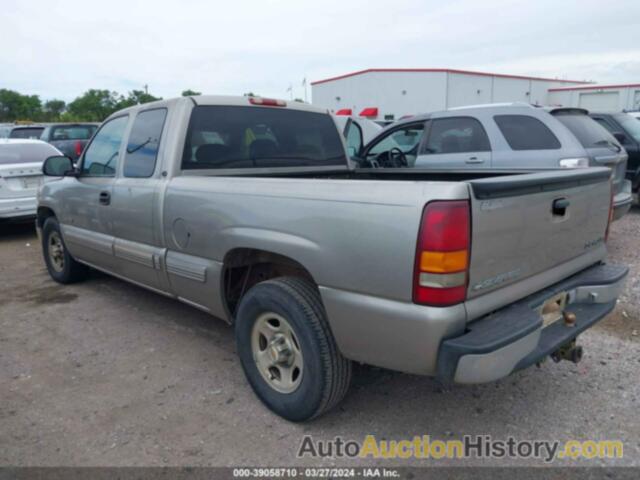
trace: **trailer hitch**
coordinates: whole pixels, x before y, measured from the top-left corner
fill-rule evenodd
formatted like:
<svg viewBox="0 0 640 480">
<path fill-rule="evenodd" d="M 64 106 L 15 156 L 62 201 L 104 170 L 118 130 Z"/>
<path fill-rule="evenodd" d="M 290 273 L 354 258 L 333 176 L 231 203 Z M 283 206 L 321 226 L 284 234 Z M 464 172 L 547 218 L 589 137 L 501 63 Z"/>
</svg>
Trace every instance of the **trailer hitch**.
<svg viewBox="0 0 640 480">
<path fill-rule="evenodd" d="M 577 345 L 575 339 L 570 342 L 562 346 L 557 350 L 550 355 L 553 361 L 557 363 L 563 360 L 571 361 L 576 364 L 580 362 L 583 356 L 583 346 Z"/>
</svg>

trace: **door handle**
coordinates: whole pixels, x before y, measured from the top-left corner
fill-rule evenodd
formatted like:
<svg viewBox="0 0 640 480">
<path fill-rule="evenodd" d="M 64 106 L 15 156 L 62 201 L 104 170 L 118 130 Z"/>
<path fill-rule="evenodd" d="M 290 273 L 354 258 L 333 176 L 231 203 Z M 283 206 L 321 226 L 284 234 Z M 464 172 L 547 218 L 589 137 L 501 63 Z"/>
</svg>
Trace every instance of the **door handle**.
<svg viewBox="0 0 640 480">
<path fill-rule="evenodd" d="M 99 203 L 103 205 L 109 205 L 110 203 L 110 193 L 106 191 L 102 191 L 104 192 L 100 192 L 99 197 Z"/>
<path fill-rule="evenodd" d="M 483 163 L 484 161 L 484 160 L 475 156 L 473 156 L 466 159 L 466 163 L 473 164 Z"/>
</svg>

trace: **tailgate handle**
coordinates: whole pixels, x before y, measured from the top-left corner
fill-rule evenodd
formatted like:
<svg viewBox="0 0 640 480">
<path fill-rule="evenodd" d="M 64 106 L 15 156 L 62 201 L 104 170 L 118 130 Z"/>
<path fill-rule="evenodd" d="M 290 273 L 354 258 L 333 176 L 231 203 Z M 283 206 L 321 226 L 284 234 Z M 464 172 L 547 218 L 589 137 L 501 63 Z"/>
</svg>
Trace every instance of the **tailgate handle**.
<svg viewBox="0 0 640 480">
<path fill-rule="evenodd" d="M 566 212 L 566 210 L 570 205 L 570 201 L 566 198 L 560 198 L 555 200 L 554 199 L 553 204 L 552 211 L 554 215 L 564 216 Z"/>
</svg>

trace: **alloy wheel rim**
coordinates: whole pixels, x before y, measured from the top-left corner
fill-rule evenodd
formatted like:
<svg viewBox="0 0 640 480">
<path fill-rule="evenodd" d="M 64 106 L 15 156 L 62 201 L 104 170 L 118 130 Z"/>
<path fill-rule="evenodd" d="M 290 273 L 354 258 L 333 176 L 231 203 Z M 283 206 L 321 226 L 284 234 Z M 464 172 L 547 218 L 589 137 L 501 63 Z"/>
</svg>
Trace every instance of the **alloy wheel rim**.
<svg viewBox="0 0 640 480">
<path fill-rule="evenodd" d="M 58 232 L 52 232 L 49 237 L 48 246 L 48 251 L 50 263 L 53 268 L 56 272 L 62 272 L 64 268 L 64 247 L 60 236 Z"/>
<path fill-rule="evenodd" d="M 298 388 L 302 380 L 304 363 L 301 348 L 295 333 L 286 319 L 280 315 L 273 312 L 265 312 L 258 317 L 254 324 L 251 339 L 251 343 L 254 361 L 261 375 L 271 388 L 281 393 L 292 393 Z"/>
</svg>

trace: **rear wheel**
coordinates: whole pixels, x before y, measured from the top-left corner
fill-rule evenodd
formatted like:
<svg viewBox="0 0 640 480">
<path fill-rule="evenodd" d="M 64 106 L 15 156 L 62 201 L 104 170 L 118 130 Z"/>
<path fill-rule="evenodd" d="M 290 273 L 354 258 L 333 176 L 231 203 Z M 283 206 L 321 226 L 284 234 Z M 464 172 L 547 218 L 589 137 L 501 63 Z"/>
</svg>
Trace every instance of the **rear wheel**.
<svg viewBox="0 0 640 480">
<path fill-rule="evenodd" d="M 44 259 L 49 274 L 57 282 L 65 284 L 77 282 L 85 279 L 89 268 L 78 262 L 71 256 L 66 247 L 62 236 L 58 221 L 55 217 L 50 217 L 45 222 L 42 231 L 42 247 Z"/>
<path fill-rule="evenodd" d="M 319 416 L 339 403 L 348 390 L 351 374 L 351 362 L 341 355 L 330 330 L 317 288 L 307 280 L 295 277 L 282 277 L 259 283 L 251 288 L 242 299 L 239 305 L 235 328 L 238 353 L 248 381 L 257 395 L 272 411 L 291 421 L 304 421 Z"/>
</svg>

